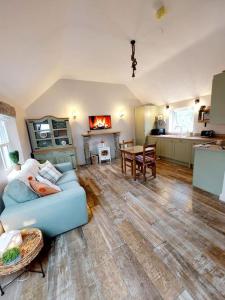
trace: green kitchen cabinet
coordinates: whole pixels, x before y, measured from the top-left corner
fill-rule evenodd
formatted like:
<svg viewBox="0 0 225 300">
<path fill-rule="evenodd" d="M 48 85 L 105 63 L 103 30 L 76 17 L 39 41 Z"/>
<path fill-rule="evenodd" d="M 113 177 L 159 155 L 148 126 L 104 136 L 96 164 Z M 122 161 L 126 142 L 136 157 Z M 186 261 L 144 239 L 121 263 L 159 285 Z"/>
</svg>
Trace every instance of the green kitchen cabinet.
<svg viewBox="0 0 225 300">
<path fill-rule="evenodd" d="M 157 155 L 166 158 L 170 159 L 183 164 L 189 165 L 189 166 L 194 164 L 194 160 L 195 152 L 193 146 L 201 144 L 212 140 L 204 139 L 205 140 L 201 139 L 198 140 L 189 138 L 178 138 L 172 137 L 168 138 L 165 136 L 151 136 L 151 135 L 147 137 L 147 139 L 148 143 L 152 143 L 157 145 L 156 147 L 157 151 Z"/>
<path fill-rule="evenodd" d="M 173 142 L 174 147 L 173 152 L 173 156 L 172 158 L 177 161 L 190 164 L 191 158 L 191 149 L 192 143 L 189 141 L 182 139 L 174 139 L 174 144 Z"/>
<path fill-rule="evenodd" d="M 224 72 L 214 76 L 213 81 L 212 87 L 211 102 L 210 121 L 213 124 L 225 124 L 225 72 Z"/>
<path fill-rule="evenodd" d="M 225 168 L 225 150 L 217 151 L 213 151 L 199 148 L 195 148 L 195 157 L 193 177 L 193 185 L 201 189 L 214 194 L 218 196 L 222 193 L 223 183 Z"/>
<path fill-rule="evenodd" d="M 156 154 L 159 155 L 160 155 L 160 142 L 159 138 L 150 136 L 147 136 L 147 140 L 146 140 L 148 144 L 156 144 Z"/>
<path fill-rule="evenodd" d="M 136 144 L 139 145 L 143 145 L 146 141 L 147 136 L 149 135 L 152 128 L 154 127 L 155 117 L 158 113 L 158 107 L 153 105 L 143 105 L 135 108 L 135 136 Z"/>
<path fill-rule="evenodd" d="M 191 144 L 191 163 L 193 166 L 194 162 L 195 154 L 195 150 L 194 146 L 197 145 L 201 144 L 202 141 L 198 141 L 194 142 L 190 142 Z"/>
<path fill-rule="evenodd" d="M 174 141 L 171 139 L 165 138 L 166 139 L 161 138 L 163 139 L 160 139 L 159 144 L 160 142 L 160 148 L 159 146 L 160 150 L 159 155 L 163 157 L 173 159 L 174 157 Z"/>
</svg>

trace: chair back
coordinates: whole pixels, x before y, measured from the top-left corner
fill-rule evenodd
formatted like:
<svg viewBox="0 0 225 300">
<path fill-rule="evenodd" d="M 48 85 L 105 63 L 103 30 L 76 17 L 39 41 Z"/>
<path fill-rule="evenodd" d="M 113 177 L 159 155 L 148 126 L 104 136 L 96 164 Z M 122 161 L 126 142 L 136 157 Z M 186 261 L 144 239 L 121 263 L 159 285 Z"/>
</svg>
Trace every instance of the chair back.
<svg viewBox="0 0 225 300">
<path fill-rule="evenodd" d="M 125 149 L 125 148 L 134 146 L 134 140 L 132 139 L 133 140 L 129 140 L 127 141 L 123 140 L 121 144 L 120 142 L 120 149 Z"/>
<path fill-rule="evenodd" d="M 147 160 L 148 157 L 150 157 L 154 159 L 155 161 L 156 159 L 156 144 L 146 144 L 144 145 L 143 146 L 143 163 L 145 164 Z"/>
</svg>

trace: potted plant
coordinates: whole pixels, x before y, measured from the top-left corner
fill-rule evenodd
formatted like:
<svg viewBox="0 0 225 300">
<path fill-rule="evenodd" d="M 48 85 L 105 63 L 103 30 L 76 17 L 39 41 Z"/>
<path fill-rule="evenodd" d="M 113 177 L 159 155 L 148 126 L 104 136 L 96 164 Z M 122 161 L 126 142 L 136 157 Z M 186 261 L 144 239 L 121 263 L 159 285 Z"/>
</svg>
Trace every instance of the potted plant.
<svg viewBox="0 0 225 300">
<path fill-rule="evenodd" d="M 20 253 L 20 249 L 18 247 L 14 247 L 14 248 L 9 249 L 4 252 L 2 258 L 3 264 L 8 266 L 11 265 L 12 265 L 20 261 L 21 258 Z"/>
<path fill-rule="evenodd" d="M 19 152 L 16 150 L 14 151 L 9 152 L 9 157 L 10 159 L 14 164 L 16 170 L 20 170 L 21 169 L 21 165 L 19 163 Z"/>
</svg>

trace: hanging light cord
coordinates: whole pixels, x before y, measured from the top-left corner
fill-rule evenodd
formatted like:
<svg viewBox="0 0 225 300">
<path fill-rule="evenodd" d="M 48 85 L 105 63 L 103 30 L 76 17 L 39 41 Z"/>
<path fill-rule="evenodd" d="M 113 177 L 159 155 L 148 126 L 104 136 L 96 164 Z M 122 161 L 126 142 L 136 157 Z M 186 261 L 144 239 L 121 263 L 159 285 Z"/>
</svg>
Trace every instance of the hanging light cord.
<svg viewBox="0 0 225 300">
<path fill-rule="evenodd" d="M 135 73 L 137 64 L 137 61 L 135 57 L 135 40 L 131 40 L 130 44 L 131 43 L 132 50 L 131 59 L 132 63 L 131 67 L 133 71 L 132 72 L 132 77 L 135 77 Z"/>
</svg>

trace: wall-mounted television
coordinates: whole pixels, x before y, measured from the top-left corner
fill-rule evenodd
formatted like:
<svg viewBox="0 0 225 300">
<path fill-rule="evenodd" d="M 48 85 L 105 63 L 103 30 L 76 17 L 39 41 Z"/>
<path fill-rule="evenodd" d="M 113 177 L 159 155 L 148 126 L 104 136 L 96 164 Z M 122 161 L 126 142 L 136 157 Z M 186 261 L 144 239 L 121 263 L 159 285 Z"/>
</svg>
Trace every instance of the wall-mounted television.
<svg viewBox="0 0 225 300">
<path fill-rule="evenodd" d="M 109 115 L 99 115 L 97 116 L 89 116 L 89 124 L 90 130 L 97 130 L 106 129 L 110 129 L 112 125 L 111 122 L 111 116 Z"/>
</svg>

